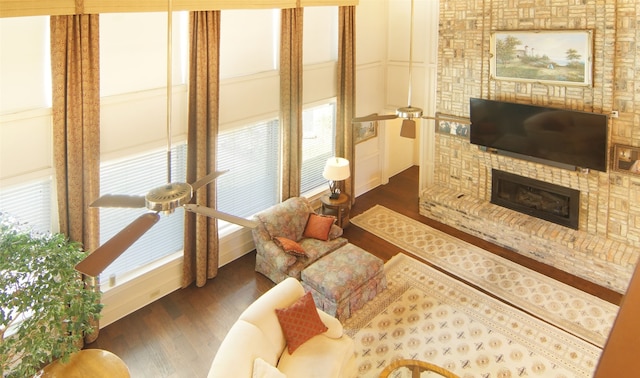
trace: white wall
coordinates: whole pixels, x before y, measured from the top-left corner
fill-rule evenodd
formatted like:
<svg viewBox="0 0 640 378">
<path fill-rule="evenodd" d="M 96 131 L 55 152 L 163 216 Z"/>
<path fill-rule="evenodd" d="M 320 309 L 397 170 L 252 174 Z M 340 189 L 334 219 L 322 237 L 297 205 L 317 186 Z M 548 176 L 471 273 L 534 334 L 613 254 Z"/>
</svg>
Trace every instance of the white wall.
<svg viewBox="0 0 640 378">
<path fill-rule="evenodd" d="M 385 73 L 387 36 L 386 31 L 386 1 L 372 0 L 361 0 L 356 10 L 356 115 L 361 116 L 373 113 L 384 113 Z M 384 125 L 380 123 L 377 137 L 356 145 L 355 178 L 355 192 L 356 196 L 368 191 L 386 182 L 386 177 L 383 172 L 384 162 Z"/>
<path fill-rule="evenodd" d="M 425 115 L 435 115 L 435 84 L 437 56 L 437 36 L 438 0 L 414 0 L 414 21 L 411 69 L 411 101 L 409 101 L 409 55 L 411 0 L 361 0 L 357 10 L 357 45 L 356 114 L 362 116 L 373 113 L 394 114 L 397 108 L 410 105 L 422 108 Z M 434 121 L 417 120 L 418 135 L 415 140 L 400 137 L 401 119 L 379 122 L 379 137 L 356 145 L 356 194 L 358 195 L 387 182 L 388 178 L 412 166 L 431 161 L 428 155 L 432 145 Z M 430 174 L 421 169 L 421 174 L 427 181 Z"/>
</svg>

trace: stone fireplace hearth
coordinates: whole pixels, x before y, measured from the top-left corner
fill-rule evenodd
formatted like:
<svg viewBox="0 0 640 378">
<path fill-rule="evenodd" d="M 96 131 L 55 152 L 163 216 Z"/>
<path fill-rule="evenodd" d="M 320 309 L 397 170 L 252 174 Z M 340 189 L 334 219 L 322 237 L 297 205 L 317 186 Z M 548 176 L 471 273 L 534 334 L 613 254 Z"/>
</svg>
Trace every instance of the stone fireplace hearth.
<svg viewBox="0 0 640 378">
<path fill-rule="evenodd" d="M 621 293 L 625 293 L 638 253 L 632 245 L 608 239 L 588 231 L 566 227 L 507 208 L 457 190 L 436 185 L 432 185 L 424 189 L 420 194 L 420 214 L 458 229 L 469 234 L 507 248 L 526 256 Z"/>
<path fill-rule="evenodd" d="M 580 191 L 556 185 L 498 170 L 492 169 L 491 203 L 498 205 L 570 228 L 578 229 Z"/>
</svg>

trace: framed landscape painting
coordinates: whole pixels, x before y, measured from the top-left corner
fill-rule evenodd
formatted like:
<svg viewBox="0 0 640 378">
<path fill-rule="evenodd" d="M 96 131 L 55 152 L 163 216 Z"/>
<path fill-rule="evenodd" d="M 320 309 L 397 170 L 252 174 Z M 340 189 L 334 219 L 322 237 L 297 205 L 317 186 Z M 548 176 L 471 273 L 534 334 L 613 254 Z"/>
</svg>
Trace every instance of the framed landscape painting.
<svg viewBox="0 0 640 378">
<path fill-rule="evenodd" d="M 377 136 L 378 123 L 376 120 L 371 122 L 365 122 L 354 125 L 354 142 L 357 144 L 373 138 Z"/>
<path fill-rule="evenodd" d="M 491 78 L 499 80 L 523 81 L 570 85 L 590 86 L 592 82 L 592 48 L 593 44 L 592 31 L 588 30 L 573 31 L 559 30 L 557 31 L 501 31 L 493 32 L 491 36 Z"/>
</svg>

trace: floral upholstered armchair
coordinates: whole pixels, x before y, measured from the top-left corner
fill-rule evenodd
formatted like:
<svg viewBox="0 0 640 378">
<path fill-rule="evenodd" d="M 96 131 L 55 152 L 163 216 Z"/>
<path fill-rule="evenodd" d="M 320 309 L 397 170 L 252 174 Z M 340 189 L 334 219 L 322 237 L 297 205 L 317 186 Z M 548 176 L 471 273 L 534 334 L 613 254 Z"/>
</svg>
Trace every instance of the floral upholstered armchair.
<svg viewBox="0 0 640 378">
<path fill-rule="evenodd" d="M 347 239 L 341 237 L 342 229 L 334 223 L 336 218 L 317 214 L 312 207 L 307 199 L 303 197 L 293 197 L 255 215 L 258 226 L 251 231 L 256 248 L 256 271 L 262 273 L 277 284 L 289 276 L 300 280 L 301 271 L 324 255 L 337 249 L 347 243 Z"/>
</svg>

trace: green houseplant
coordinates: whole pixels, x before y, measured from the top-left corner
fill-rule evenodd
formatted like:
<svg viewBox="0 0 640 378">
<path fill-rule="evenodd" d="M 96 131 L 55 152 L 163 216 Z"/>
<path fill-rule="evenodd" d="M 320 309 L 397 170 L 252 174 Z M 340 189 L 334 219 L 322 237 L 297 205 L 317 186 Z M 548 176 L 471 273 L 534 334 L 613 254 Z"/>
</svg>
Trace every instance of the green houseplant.
<svg viewBox="0 0 640 378">
<path fill-rule="evenodd" d="M 78 243 L 70 242 L 63 234 L 37 234 L 0 211 L 0 374 L 4 377 L 31 377 L 46 364 L 56 359 L 67 360 L 70 355 L 81 348 L 84 335 L 94 331 L 94 320 L 99 317 L 101 308 L 99 291 L 87 287 L 74 266 L 86 256 Z"/>
</svg>

